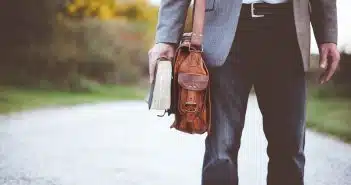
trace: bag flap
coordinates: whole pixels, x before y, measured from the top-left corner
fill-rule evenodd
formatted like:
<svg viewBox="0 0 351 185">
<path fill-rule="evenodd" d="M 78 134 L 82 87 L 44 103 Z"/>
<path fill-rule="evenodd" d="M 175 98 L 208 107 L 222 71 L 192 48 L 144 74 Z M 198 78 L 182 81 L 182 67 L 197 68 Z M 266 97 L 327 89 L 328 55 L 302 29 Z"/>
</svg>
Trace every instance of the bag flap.
<svg viewBox="0 0 351 185">
<path fill-rule="evenodd" d="M 178 82 L 180 86 L 186 89 L 191 90 L 198 91 L 206 89 L 208 85 L 209 80 L 209 76 L 204 75 L 200 75 L 185 73 L 179 73 L 178 76 Z"/>
</svg>

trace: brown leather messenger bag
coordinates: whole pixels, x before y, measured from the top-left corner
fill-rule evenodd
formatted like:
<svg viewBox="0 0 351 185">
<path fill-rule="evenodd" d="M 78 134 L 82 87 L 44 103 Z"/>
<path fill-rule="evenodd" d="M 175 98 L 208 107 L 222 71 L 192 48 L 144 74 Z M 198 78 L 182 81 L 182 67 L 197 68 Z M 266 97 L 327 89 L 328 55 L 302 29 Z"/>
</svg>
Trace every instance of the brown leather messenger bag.
<svg viewBox="0 0 351 185">
<path fill-rule="evenodd" d="M 165 111 L 169 114 L 175 114 L 175 119 L 171 127 L 185 133 L 194 134 L 199 134 L 210 133 L 211 125 L 211 112 L 210 89 L 210 75 L 203 56 L 203 48 L 202 44 L 203 40 L 203 30 L 205 15 L 205 0 L 196 0 L 194 3 L 192 23 L 192 32 L 188 33 L 184 33 L 177 48 L 174 59 L 172 62 L 172 76 L 171 105 L 170 109 Z"/>
</svg>

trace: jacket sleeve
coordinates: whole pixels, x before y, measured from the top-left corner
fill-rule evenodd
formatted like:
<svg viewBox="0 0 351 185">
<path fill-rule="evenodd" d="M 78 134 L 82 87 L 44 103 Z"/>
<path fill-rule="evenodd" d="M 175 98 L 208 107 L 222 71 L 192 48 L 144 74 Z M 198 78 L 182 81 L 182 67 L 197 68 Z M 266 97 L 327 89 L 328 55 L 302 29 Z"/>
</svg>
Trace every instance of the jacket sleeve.
<svg viewBox="0 0 351 185">
<path fill-rule="evenodd" d="M 177 44 L 179 41 L 184 29 L 185 21 L 190 3 L 190 0 L 161 0 L 158 16 L 158 24 L 157 22 L 155 41 L 157 43 L 173 43 Z"/>
<path fill-rule="evenodd" d="M 310 0 L 311 10 L 311 22 L 315 36 L 317 44 L 328 43 L 336 43 L 337 45 L 338 35 L 338 28 L 337 13 L 337 9 L 336 0 Z"/>
</svg>

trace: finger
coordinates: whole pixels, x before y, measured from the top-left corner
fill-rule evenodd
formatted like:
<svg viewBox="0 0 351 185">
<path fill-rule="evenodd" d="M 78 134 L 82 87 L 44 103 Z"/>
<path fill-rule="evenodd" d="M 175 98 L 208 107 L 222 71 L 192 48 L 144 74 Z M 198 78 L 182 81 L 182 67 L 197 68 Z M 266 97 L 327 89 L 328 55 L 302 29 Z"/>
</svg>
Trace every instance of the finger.
<svg viewBox="0 0 351 185">
<path fill-rule="evenodd" d="M 158 57 L 161 58 L 167 58 L 167 59 L 171 56 L 170 51 L 166 50 L 168 51 L 161 52 Z"/>
<path fill-rule="evenodd" d="M 321 84 L 324 84 L 325 82 L 326 77 L 327 75 L 327 71 L 322 71 L 324 72 L 320 75 L 319 79 L 319 83 Z"/>
<path fill-rule="evenodd" d="M 329 68 L 332 66 L 328 65 L 327 66 L 325 70 L 324 69 L 319 78 L 319 82 L 320 84 L 324 84 L 326 81 L 326 77 L 327 77 L 329 72 Z"/>
<path fill-rule="evenodd" d="M 149 82 L 152 83 L 154 77 L 155 63 L 156 63 L 155 58 L 155 53 L 153 52 L 152 51 L 149 55 Z"/>
<path fill-rule="evenodd" d="M 176 52 L 172 49 L 169 49 L 168 52 L 168 56 L 170 59 L 174 57 L 175 53 L 173 52 Z"/>
<path fill-rule="evenodd" d="M 338 66 L 338 61 L 334 55 L 332 63 L 329 65 L 331 65 L 326 76 L 325 80 L 326 82 L 329 81 L 334 74 Z"/>
<path fill-rule="evenodd" d="M 326 69 L 328 64 L 328 58 L 327 60 L 328 52 L 327 50 L 322 48 L 321 51 L 322 49 L 320 57 L 320 67 L 324 69 Z"/>
<path fill-rule="evenodd" d="M 322 74 L 320 78 L 320 83 L 323 84 L 329 81 L 334 74 L 337 69 L 338 65 L 338 61 L 336 56 L 333 56 L 327 60 L 331 62 L 328 62 L 328 64 L 327 68 Z"/>
</svg>

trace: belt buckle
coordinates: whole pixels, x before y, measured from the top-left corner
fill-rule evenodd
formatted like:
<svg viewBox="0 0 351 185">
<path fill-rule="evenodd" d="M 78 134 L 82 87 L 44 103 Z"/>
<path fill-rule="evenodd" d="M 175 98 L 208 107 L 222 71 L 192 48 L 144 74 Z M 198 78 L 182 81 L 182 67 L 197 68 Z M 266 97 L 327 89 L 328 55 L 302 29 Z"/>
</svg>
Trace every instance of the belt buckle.
<svg viewBox="0 0 351 185">
<path fill-rule="evenodd" d="M 255 7 L 253 6 L 257 3 L 251 3 L 251 17 L 256 18 L 260 17 L 264 17 L 264 15 L 259 15 L 255 14 Z"/>
</svg>

